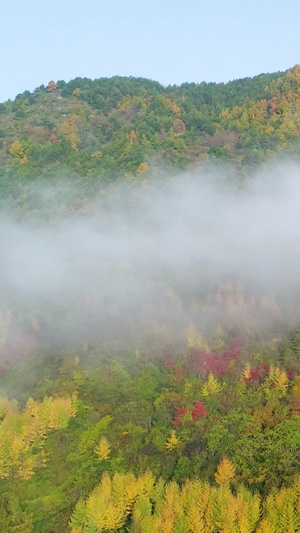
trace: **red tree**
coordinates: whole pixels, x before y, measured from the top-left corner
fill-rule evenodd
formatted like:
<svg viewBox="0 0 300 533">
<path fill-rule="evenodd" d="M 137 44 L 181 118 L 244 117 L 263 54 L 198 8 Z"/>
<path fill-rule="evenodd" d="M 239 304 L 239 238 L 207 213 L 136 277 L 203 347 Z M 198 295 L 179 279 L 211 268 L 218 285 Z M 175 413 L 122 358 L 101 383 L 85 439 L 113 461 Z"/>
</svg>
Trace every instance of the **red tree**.
<svg viewBox="0 0 300 533">
<path fill-rule="evenodd" d="M 180 425 L 181 421 L 183 417 L 186 413 L 186 408 L 176 407 L 176 412 L 174 418 L 172 422 L 172 424 L 174 427 Z"/>
<path fill-rule="evenodd" d="M 194 407 L 191 412 L 192 416 L 193 422 L 195 422 L 199 419 L 198 418 L 202 416 L 207 417 L 209 414 L 206 408 L 205 407 L 205 403 L 200 401 L 196 401 Z"/>
</svg>

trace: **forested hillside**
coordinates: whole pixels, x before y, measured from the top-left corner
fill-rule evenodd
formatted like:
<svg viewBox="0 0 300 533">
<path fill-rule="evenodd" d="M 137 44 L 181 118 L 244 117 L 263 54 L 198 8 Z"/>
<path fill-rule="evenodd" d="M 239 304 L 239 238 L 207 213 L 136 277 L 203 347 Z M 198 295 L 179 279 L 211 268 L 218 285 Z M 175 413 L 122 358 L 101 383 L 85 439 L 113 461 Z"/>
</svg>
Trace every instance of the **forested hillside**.
<svg viewBox="0 0 300 533">
<path fill-rule="evenodd" d="M 299 332 L 282 342 L 275 339 L 260 341 L 248 338 L 204 339 L 193 329 L 189 329 L 185 345 L 161 346 L 131 354 L 124 351 L 122 356 L 103 355 L 100 347 L 94 347 L 32 355 L 3 377 L 1 386 L 11 386 L 11 393 L 16 400 L 2 400 L 0 483 L 1 493 L 0 519 L 2 531 L 48 531 L 99 532 L 104 531 L 173 532 L 297 532 L 299 527 L 299 477 L 300 421 Z"/>
<path fill-rule="evenodd" d="M 42 85 L 32 93 L 28 91 L 18 95 L 13 102 L 9 101 L 0 105 L 0 136 L 1 142 L 0 159 L 2 176 L 16 175 L 33 179 L 45 172 L 72 170 L 82 176 L 99 180 L 109 180 L 151 173 L 162 165 L 183 169 L 197 164 L 207 157 L 233 161 L 237 164 L 255 164 L 271 156 L 299 152 L 300 66 L 295 67 L 283 73 L 267 74 L 222 84 L 206 83 L 164 87 L 157 82 L 140 78 L 129 78 L 117 77 L 94 80 L 77 78 L 67 83 L 63 81 L 49 82 L 47 87 Z"/>
<path fill-rule="evenodd" d="M 300 327 L 299 241 L 300 65 L 285 72 L 262 75 L 222 84 L 206 83 L 164 87 L 156 82 L 140 78 L 81 79 L 53 82 L 0 105 L 0 182 L 1 204 L 0 229 L 0 532 L 14 533 L 296 533 L 300 531 Z"/>
</svg>

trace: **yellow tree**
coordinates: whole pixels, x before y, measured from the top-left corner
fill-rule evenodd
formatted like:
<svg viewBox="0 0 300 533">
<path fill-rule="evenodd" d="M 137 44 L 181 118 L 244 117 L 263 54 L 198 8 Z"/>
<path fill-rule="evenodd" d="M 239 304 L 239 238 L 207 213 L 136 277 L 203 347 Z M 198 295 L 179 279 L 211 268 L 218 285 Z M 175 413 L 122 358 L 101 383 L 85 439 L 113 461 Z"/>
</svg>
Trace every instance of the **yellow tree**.
<svg viewBox="0 0 300 533">
<path fill-rule="evenodd" d="M 102 151 L 98 151 L 100 150 L 94 152 L 91 154 L 91 158 L 92 157 L 96 159 L 101 159 L 102 157 Z"/>
<path fill-rule="evenodd" d="M 209 350 L 209 348 L 207 344 L 202 336 L 198 331 L 195 326 L 191 325 L 187 331 L 186 338 L 188 347 L 191 348 L 197 348 L 207 353 Z"/>
<path fill-rule="evenodd" d="M 20 164 L 25 164 L 29 161 L 27 156 L 29 151 L 28 147 L 24 146 L 24 143 L 21 142 L 17 140 L 15 140 L 12 144 L 9 150 L 9 152 L 15 160 L 18 160 Z"/>
<path fill-rule="evenodd" d="M 67 140 L 70 142 L 71 146 L 74 151 L 78 151 L 79 150 L 77 145 L 80 141 L 80 138 L 78 134 L 78 118 L 79 118 L 76 114 L 72 114 L 68 121 L 64 121 L 60 126 L 61 132 L 65 138 Z"/>
<path fill-rule="evenodd" d="M 13 405 L 9 403 L 5 407 L 4 417 L 0 424 L 0 478 L 5 478 L 12 474 L 15 474 L 23 479 L 28 479 L 33 474 L 34 468 L 43 466 L 45 462 L 44 446 L 46 435 L 52 430 L 66 428 L 70 418 L 75 416 L 77 409 L 77 401 L 75 397 L 64 396 L 60 398 L 45 398 L 41 404 L 29 397 L 23 412 L 19 413 Z"/>
<path fill-rule="evenodd" d="M 248 362 L 245 364 L 245 368 L 243 372 L 242 373 L 242 378 L 246 379 L 250 379 L 251 375 L 251 367 L 249 363 Z"/>
<path fill-rule="evenodd" d="M 235 467 L 231 461 L 226 457 L 224 457 L 219 464 L 215 476 L 216 483 L 219 485 L 224 485 L 228 484 L 234 479 L 235 475 Z"/>
<path fill-rule="evenodd" d="M 282 395 L 285 395 L 288 386 L 289 380 L 285 371 L 277 367 L 276 368 L 272 367 L 270 369 L 269 375 L 270 379 L 274 385 L 274 388 L 282 393 Z"/>
<path fill-rule="evenodd" d="M 105 437 L 101 437 L 100 441 L 98 445 L 95 450 L 96 455 L 97 454 L 99 461 L 106 460 L 108 459 L 111 449 L 111 446 L 109 442 Z"/>
<path fill-rule="evenodd" d="M 129 134 L 129 138 L 130 144 L 131 145 L 133 144 L 134 140 L 136 137 L 136 132 L 133 130 L 131 130 Z"/>
<path fill-rule="evenodd" d="M 258 530 L 257 529 L 257 533 L 276 533 L 275 528 L 271 525 L 269 521 L 265 519 L 263 519 Z"/>
<path fill-rule="evenodd" d="M 149 168 L 147 163 L 144 162 L 140 164 L 136 171 L 138 175 L 139 174 L 142 174 L 148 171 L 148 167 Z"/>
<path fill-rule="evenodd" d="M 172 450 L 177 447 L 178 443 L 179 443 L 179 439 L 177 438 L 175 430 L 172 430 L 171 433 L 170 437 L 168 438 L 166 443 L 166 447 L 168 450 Z"/>
<path fill-rule="evenodd" d="M 202 395 L 206 397 L 216 394 L 221 391 L 221 386 L 218 382 L 214 377 L 212 373 L 210 373 L 207 381 L 202 387 Z"/>
</svg>

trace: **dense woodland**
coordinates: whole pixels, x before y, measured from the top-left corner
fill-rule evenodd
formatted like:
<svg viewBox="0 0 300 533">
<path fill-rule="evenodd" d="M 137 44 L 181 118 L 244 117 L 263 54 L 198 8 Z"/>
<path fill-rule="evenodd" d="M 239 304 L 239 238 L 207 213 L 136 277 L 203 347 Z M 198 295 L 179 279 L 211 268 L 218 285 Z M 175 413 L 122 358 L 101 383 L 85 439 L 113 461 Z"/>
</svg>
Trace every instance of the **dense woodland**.
<svg viewBox="0 0 300 533">
<path fill-rule="evenodd" d="M 281 343 L 278 339 L 260 340 L 217 337 L 206 340 L 190 327 L 185 344 L 152 347 L 140 352 L 105 355 L 96 346 L 67 350 L 26 355 L 1 378 L 11 398 L 1 400 L 1 515 L 2 531 L 67 531 L 70 519 L 72 532 L 129 531 L 278 532 L 299 531 L 300 391 L 300 335 L 296 332 Z"/>
<path fill-rule="evenodd" d="M 194 168 L 207 159 L 231 162 L 242 174 L 246 166 L 256 165 L 271 157 L 299 154 L 300 66 L 295 67 L 283 73 L 265 74 L 252 78 L 238 80 L 225 84 L 205 83 L 163 87 L 157 82 L 141 78 L 116 77 L 93 80 L 77 78 L 67 83 L 63 81 L 51 82 L 46 86 L 42 85 L 33 92 L 26 91 L 10 101 L 0 104 L 0 138 L 1 190 L 4 195 L 11 194 L 15 200 L 19 194 L 19 204 L 23 204 L 30 185 L 37 178 L 51 179 L 55 176 L 73 175 L 83 177 L 87 189 L 92 188 L 94 195 L 104 185 L 118 180 L 149 179 L 163 168 L 170 170 Z"/>
<path fill-rule="evenodd" d="M 198 293 L 185 285 L 168 287 L 167 274 L 161 277 L 172 313 L 171 319 L 165 312 L 146 322 L 144 312 L 116 320 L 114 310 L 104 317 L 96 335 L 80 334 L 73 302 L 67 302 L 61 310 L 48 308 L 55 315 L 54 330 L 44 328 L 40 308 L 23 308 L 16 297 L 8 309 L 4 294 L 0 314 L 0 532 L 90 533 L 107 532 L 156 533 L 299 533 L 300 529 L 300 325 L 267 294 L 253 294 L 234 280 L 220 280 Z M 143 78 L 77 79 L 68 82 L 56 81 L 0 105 L 0 183 L 3 211 L 11 210 L 17 218 L 34 224 L 42 219 L 51 225 L 55 219 L 77 215 L 100 217 L 91 201 L 96 199 L 107 217 L 106 199 L 114 195 L 115 184 L 129 183 L 124 210 L 129 209 L 152 181 L 214 161 L 217 166 L 225 164 L 229 179 L 243 183 L 252 167 L 276 157 L 297 157 L 300 152 L 300 66 L 283 73 L 267 74 L 223 84 L 204 83 L 167 87 Z M 43 203 L 37 191 L 61 184 L 64 179 L 68 184 L 68 193 L 62 201 L 56 194 Z M 214 303 L 219 321 L 202 331 L 201 320 Z M 92 296 L 82 294 L 76 305 L 91 321 Z M 107 320 L 115 324 L 115 332 L 106 335 Z M 68 331 L 74 341 L 66 342 L 63 331 Z"/>
</svg>

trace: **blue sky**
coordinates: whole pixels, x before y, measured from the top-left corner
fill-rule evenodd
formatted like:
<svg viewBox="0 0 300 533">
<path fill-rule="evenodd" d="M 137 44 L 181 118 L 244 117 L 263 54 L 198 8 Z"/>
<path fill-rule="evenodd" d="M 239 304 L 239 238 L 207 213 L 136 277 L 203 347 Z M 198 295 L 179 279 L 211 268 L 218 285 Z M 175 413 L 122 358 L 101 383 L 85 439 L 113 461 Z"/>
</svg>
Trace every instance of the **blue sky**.
<svg viewBox="0 0 300 533">
<path fill-rule="evenodd" d="M 77 76 L 95 78 L 114 75 L 141 76 L 157 80 L 165 85 L 184 82 L 223 81 L 286 69 L 300 62 L 300 0 L 212 0 L 208 1 L 176 0 L 154 0 L 144 3 L 140 0 L 110 0 L 71 0 L 11 0 L 1 3 L 0 33 L 1 69 L 0 102 L 28 89 L 32 90 L 43 83 L 47 84 L 50 79 L 67 81 Z"/>
</svg>

